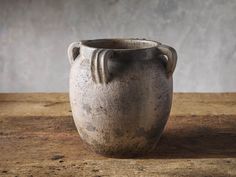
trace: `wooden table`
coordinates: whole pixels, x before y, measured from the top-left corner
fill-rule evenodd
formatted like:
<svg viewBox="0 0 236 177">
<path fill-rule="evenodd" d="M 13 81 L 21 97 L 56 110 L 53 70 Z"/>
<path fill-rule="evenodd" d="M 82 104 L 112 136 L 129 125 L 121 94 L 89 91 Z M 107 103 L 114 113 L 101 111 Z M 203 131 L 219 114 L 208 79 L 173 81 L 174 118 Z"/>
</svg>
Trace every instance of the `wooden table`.
<svg viewBox="0 0 236 177">
<path fill-rule="evenodd" d="M 73 122 L 67 94 L 61 93 L 51 93 L 3 94 L 0 94 L 0 176 L 16 176 L 20 177 L 31 176 L 125 176 L 189 176 L 193 177 L 198 176 L 236 176 L 236 93 L 214 94 L 187 94 L 179 93 L 175 94 L 171 116 L 168 122 L 167 126 L 155 152 L 144 157 L 133 159 L 115 159 L 102 157 L 91 152 L 83 145 L 77 132 Z"/>
</svg>

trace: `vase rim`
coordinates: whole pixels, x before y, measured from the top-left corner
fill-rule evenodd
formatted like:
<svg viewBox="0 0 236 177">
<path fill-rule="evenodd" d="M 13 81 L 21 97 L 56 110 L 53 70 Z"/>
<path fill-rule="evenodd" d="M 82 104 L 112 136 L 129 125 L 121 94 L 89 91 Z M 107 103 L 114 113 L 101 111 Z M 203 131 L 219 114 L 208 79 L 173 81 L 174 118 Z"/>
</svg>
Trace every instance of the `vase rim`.
<svg viewBox="0 0 236 177">
<path fill-rule="evenodd" d="M 157 47 L 162 43 L 160 43 L 156 41 L 144 39 L 134 38 L 106 38 L 102 39 L 84 40 L 80 41 L 82 47 L 84 47 L 91 50 L 102 49 L 112 50 L 117 51 L 134 51 L 141 50 L 152 49 Z"/>
</svg>

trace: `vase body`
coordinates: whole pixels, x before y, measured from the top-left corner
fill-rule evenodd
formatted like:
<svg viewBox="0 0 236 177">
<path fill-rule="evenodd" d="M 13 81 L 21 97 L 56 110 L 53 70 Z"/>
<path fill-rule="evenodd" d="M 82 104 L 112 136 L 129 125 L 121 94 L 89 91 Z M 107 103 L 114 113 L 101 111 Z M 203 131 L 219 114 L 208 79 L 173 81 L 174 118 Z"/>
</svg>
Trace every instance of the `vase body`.
<svg viewBox="0 0 236 177">
<path fill-rule="evenodd" d="M 70 103 L 75 124 L 82 140 L 95 152 L 105 155 L 117 156 L 143 154 L 149 152 L 154 149 L 163 131 L 169 116 L 172 102 L 173 87 L 172 74 L 175 68 L 177 56 L 174 49 L 156 42 L 152 41 L 133 39 L 104 39 L 102 40 L 89 40 L 71 44 L 68 50 L 68 53 L 71 64 L 70 79 Z"/>
</svg>

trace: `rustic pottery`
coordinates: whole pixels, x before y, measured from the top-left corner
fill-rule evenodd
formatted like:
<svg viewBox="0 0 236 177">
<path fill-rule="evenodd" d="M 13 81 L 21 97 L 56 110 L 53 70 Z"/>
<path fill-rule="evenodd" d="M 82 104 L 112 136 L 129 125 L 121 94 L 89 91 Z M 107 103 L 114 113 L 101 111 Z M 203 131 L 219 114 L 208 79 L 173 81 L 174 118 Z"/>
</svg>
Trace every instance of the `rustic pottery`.
<svg viewBox="0 0 236 177">
<path fill-rule="evenodd" d="M 172 102 L 173 86 L 172 75 L 176 66 L 177 56 L 176 52 L 173 48 L 154 41 L 139 39 L 98 39 L 96 40 L 86 40 L 72 43 L 68 49 L 69 60 L 71 65 L 70 80 L 70 101 L 74 120 L 79 133 L 82 139 L 91 149 L 100 154 L 117 156 L 128 155 L 137 155 L 149 152 L 154 149 L 166 124 L 170 111 Z"/>
</svg>

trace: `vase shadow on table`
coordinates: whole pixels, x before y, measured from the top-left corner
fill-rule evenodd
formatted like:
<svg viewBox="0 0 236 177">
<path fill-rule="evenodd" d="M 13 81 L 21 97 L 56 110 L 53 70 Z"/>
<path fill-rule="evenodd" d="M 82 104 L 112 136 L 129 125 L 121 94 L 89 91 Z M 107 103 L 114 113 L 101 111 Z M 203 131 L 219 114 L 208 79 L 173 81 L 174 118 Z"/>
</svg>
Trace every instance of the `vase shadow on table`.
<svg viewBox="0 0 236 177">
<path fill-rule="evenodd" d="M 231 158 L 236 157 L 236 116 L 222 116 L 218 115 L 213 117 L 205 116 L 177 117 L 170 119 L 155 149 L 151 153 L 139 155 L 123 156 L 111 156 L 117 158 L 154 159 L 170 159 L 193 158 Z"/>
<path fill-rule="evenodd" d="M 156 147 L 152 152 L 147 154 L 126 156 L 111 156 L 117 158 L 124 158 L 147 159 L 169 159 L 192 158 L 231 158 L 236 157 L 236 116 L 222 116 L 218 115 L 213 117 L 205 116 L 177 117 L 173 117 L 169 120 L 165 129 Z"/>
<path fill-rule="evenodd" d="M 176 121 L 174 122 L 170 122 L 163 134 L 154 151 L 146 156 L 138 157 L 141 158 L 169 158 L 173 159 L 182 158 L 229 158 L 236 157 L 236 117 L 230 116 L 224 117 L 223 122 L 219 121 L 221 118 L 217 118 L 214 120 L 219 122 L 209 122 L 204 123 L 207 117 L 203 118 L 202 116 L 200 117 L 195 117 L 196 122 L 191 124 L 185 123 L 181 124 Z M 197 123 L 198 120 L 204 120 L 200 123 Z"/>
</svg>

